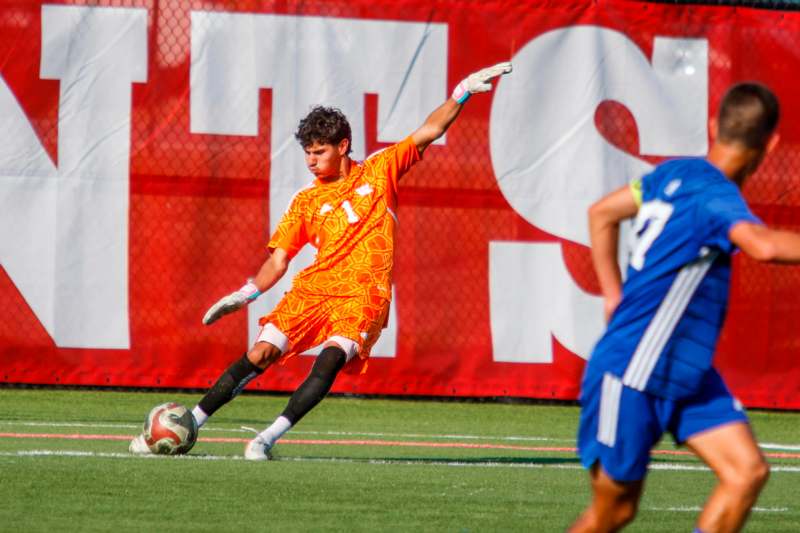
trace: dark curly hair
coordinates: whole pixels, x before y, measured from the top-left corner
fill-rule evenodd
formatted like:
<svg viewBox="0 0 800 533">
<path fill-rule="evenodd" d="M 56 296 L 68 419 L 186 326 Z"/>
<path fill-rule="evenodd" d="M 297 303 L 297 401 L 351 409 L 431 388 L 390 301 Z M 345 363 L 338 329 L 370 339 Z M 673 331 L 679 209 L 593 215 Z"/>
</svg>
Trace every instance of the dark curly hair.
<svg viewBox="0 0 800 533">
<path fill-rule="evenodd" d="M 347 153 L 350 154 L 352 141 L 350 124 L 344 114 L 338 108 L 319 106 L 315 106 L 299 124 L 295 137 L 304 149 L 315 143 L 336 145 L 344 139 L 349 140 Z"/>
</svg>

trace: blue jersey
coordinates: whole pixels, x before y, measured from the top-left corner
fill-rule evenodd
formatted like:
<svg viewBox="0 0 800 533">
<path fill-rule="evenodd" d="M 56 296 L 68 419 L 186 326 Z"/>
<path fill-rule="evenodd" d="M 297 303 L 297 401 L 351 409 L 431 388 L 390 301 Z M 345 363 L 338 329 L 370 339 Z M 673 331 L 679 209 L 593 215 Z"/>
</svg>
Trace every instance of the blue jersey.
<svg viewBox="0 0 800 533">
<path fill-rule="evenodd" d="M 609 372 L 622 379 L 623 385 L 669 399 L 680 399 L 695 393 L 711 365 L 716 343 L 723 323 L 727 305 L 731 258 L 736 246 L 729 240 L 729 231 L 734 224 L 744 221 L 760 223 L 747 206 L 737 186 L 715 167 L 703 159 L 681 159 L 663 163 L 641 180 L 642 202 L 634 224 L 634 241 L 621 301 L 614 313 L 604 335 L 594 349 L 586 372 Z"/>
</svg>

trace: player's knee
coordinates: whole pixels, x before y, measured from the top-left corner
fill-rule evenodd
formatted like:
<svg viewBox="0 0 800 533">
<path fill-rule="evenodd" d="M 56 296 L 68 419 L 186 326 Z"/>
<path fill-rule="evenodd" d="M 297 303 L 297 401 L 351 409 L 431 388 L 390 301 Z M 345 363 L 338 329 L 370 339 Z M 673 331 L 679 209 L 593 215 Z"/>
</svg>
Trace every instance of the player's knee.
<svg viewBox="0 0 800 533">
<path fill-rule="evenodd" d="M 266 368 L 272 364 L 280 357 L 281 353 L 280 349 L 269 343 L 261 341 L 263 342 L 257 342 L 249 351 L 247 355 L 249 361 L 254 365 L 262 369 Z"/>
<path fill-rule="evenodd" d="M 635 501 L 628 499 L 618 502 L 615 509 L 614 518 L 615 528 L 620 528 L 633 520 L 638 512 L 638 501 Z"/>
<path fill-rule="evenodd" d="M 579 521 L 579 526 L 569 531 L 617 531 L 633 520 L 637 514 L 638 508 L 638 502 L 626 500 L 618 500 L 611 502 L 606 502 L 600 505 L 596 502 L 582 515 Z"/>
<path fill-rule="evenodd" d="M 348 338 L 338 335 L 334 335 L 329 338 L 324 345 L 324 348 L 332 347 L 339 348 L 343 351 L 346 357 L 345 363 L 349 361 L 359 352 L 359 347 L 358 343 Z"/>
<path fill-rule="evenodd" d="M 766 461 L 762 460 L 759 464 L 757 469 L 755 473 L 756 475 L 756 479 L 760 486 L 765 485 L 768 480 L 770 476 L 770 466 Z"/>
<path fill-rule="evenodd" d="M 766 483 L 770 474 L 770 469 L 768 463 L 762 459 L 759 460 L 747 466 L 744 476 L 747 488 L 751 491 L 759 491 Z"/>
<path fill-rule="evenodd" d="M 769 477 L 770 472 L 768 463 L 759 457 L 746 462 L 739 464 L 723 473 L 720 477 L 721 482 L 726 485 L 732 490 L 743 493 L 750 493 L 759 491 L 765 484 Z"/>
<path fill-rule="evenodd" d="M 347 359 L 346 352 L 336 345 L 331 345 L 324 348 L 317 357 L 312 369 L 311 374 L 317 378 L 332 382 L 335 377 L 344 365 Z"/>
<path fill-rule="evenodd" d="M 634 519 L 637 513 L 642 487 L 642 482 L 618 482 L 611 478 L 597 462 L 592 469 L 592 485 L 594 493 L 593 507 L 594 511 L 593 519 L 597 522 L 597 527 L 591 530 L 600 531 L 617 530 Z"/>
</svg>

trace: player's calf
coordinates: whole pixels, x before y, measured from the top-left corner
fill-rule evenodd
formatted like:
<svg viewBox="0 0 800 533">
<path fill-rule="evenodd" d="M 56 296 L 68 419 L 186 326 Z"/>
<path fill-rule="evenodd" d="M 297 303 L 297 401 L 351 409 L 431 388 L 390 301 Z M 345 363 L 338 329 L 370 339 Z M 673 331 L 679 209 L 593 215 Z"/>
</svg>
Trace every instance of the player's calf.
<svg viewBox="0 0 800 533">
<path fill-rule="evenodd" d="M 345 351 L 338 346 L 326 346 L 318 356 L 308 377 L 292 395 L 283 413 L 268 427 L 247 444 L 245 448 L 245 458 L 249 460 L 267 460 L 272 458 L 270 450 L 280 438 L 327 395 L 337 375 L 348 359 Z"/>
<path fill-rule="evenodd" d="M 240 393 L 250 381 L 265 371 L 250 361 L 246 354 L 230 365 L 200 401 L 193 411 L 198 426 L 202 426 L 208 417 L 212 415 L 221 407 L 230 401 Z"/>
<path fill-rule="evenodd" d="M 324 398 L 329 391 L 338 373 L 347 361 L 346 352 L 337 346 L 328 346 L 321 351 L 316 360 L 309 375 L 291 397 L 286 408 L 282 414 L 293 426 Z"/>
</svg>

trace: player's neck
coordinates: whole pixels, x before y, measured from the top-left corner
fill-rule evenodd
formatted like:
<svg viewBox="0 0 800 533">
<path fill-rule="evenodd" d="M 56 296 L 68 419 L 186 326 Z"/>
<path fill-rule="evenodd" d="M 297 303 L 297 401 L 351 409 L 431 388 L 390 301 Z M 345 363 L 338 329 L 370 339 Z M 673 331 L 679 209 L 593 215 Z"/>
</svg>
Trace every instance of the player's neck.
<svg viewBox="0 0 800 533">
<path fill-rule="evenodd" d="M 340 179 L 349 176 L 351 167 L 351 160 L 349 156 L 345 155 L 342 159 L 340 165 Z"/>
<path fill-rule="evenodd" d="M 738 145 L 715 142 L 712 146 L 706 159 L 713 165 L 719 169 L 724 175 L 736 183 L 741 186 L 747 176 L 751 174 L 756 168 L 760 160 L 756 151 L 745 149 Z"/>
<path fill-rule="evenodd" d="M 320 182 L 327 184 L 334 183 L 339 181 L 348 177 L 350 173 L 352 162 L 349 156 L 343 156 L 340 162 L 338 175 L 322 177 L 318 178 Z"/>
</svg>

